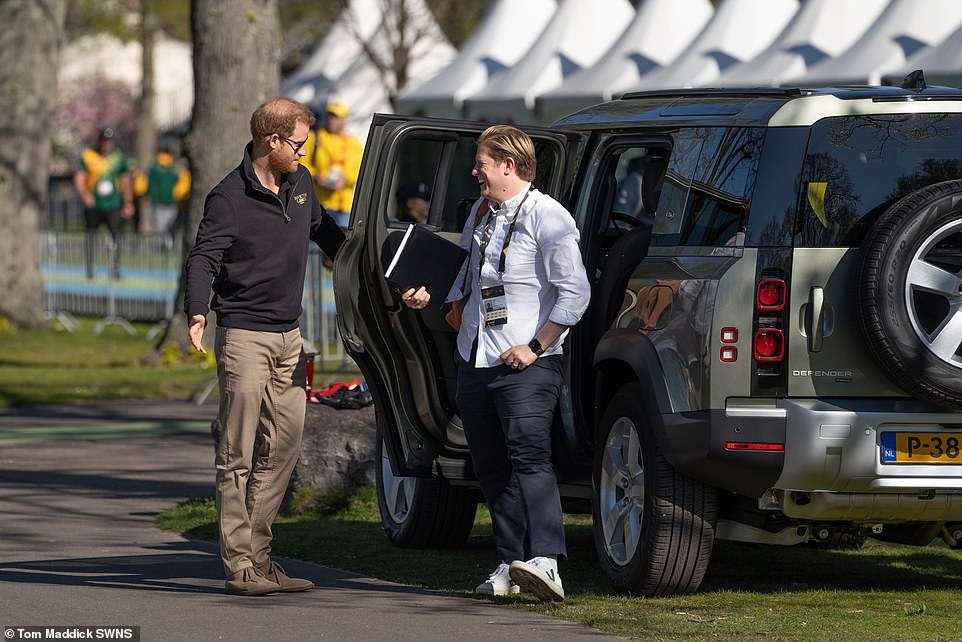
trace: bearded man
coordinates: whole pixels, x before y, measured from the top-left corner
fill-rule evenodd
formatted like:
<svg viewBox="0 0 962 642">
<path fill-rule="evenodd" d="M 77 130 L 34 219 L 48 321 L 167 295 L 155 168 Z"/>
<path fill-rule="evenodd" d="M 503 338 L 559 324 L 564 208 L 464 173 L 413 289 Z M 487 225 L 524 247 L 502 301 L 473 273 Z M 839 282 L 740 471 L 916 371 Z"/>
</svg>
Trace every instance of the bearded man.
<svg viewBox="0 0 962 642">
<path fill-rule="evenodd" d="M 314 117 L 308 108 L 293 100 L 279 96 L 259 106 L 250 117 L 251 138 L 240 164 L 209 192 L 194 246 L 187 260 L 185 303 L 191 344 L 204 354 L 203 336 L 209 309 L 216 313 L 215 349 L 220 390 L 219 417 L 222 430 L 216 449 L 216 503 L 219 517 L 220 549 L 226 577 L 225 590 L 232 595 L 252 595 L 309 590 L 314 584 L 307 579 L 290 578 L 270 557 L 271 529 L 299 452 L 304 424 L 306 401 L 303 387 L 292 379 L 303 346 L 298 325 L 310 241 L 314 241 L 332 260 L 345 237 L 317 200 L 310 172 L 299 163 Z M 254 449 L 258 433 L 263 438 L 260 448 Z"/>
</svg>

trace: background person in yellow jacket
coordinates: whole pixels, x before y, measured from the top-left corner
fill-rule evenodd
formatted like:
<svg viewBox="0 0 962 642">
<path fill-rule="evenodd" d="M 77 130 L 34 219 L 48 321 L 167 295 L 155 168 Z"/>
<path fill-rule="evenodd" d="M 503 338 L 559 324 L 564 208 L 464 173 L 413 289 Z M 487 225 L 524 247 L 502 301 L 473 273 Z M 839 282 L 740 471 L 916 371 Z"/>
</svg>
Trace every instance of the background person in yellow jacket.
<svg viewBox="0 0 962 642">
<path fill-rule="evenodd" d="M 361 142 L 344 131 L 350 108 L 340 100 L 331 100 L 326 105 L 326 117 L 323 127 L 311 132 L 305 146 L 305 154 L 301 161 L 310 171 L 315 181 L 318 200 L 341 228 L 347 227 L 360 167 L 362 152 Z"/>
<path fill-rule="evenodd" d="M 150 202 L 150 216 L 152 230 L 160 234 L 171 235 L 177 218 L 180 198 L 178 198 L 177 189 L 178 185 L 182 179 L 182 168 L 174 159 L 168 144 L 161 144 L 146 175 L 147 179 L 146 193 Z"/>
<path fill-rule="evenodd" d="M 121 219 L 131 219 L 135 212 L 131 173 L 132 165 L 126 156 L 115 144 L 115 130 L 111 127 L 102 127 L 95 145 L 85 148 L 81 153 L 73 179 L 73 183 L 84 205 L 85 230 L 85 267 L 87 279 L 92 279 L 94 275 L 95 236 L 100 225 L 106 225 L 110 236 L 109 252 L 111 261 L 110 276 L 114 279 L 120 279 L 119 267 L 120 259 L 117 238 L 120 231 Z"/>
</svg>

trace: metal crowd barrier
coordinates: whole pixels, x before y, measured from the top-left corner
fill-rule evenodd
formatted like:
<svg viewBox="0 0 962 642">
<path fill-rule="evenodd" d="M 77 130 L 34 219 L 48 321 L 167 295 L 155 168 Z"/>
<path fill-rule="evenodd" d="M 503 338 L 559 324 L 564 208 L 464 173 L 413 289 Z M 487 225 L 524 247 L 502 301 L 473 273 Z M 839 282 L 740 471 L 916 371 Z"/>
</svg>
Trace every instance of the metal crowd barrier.
<svg viewBox="0 0 962 642">
<path fill-rule="evenodd" d="M 41 263 L 44 309 L 51 316 L 63 313 L 101 317 L 106 320 L 121 322 L 128 328 L 127 320 L 150 321 L 166 320 L 171 315 L 180 272 L 180 240 L 166 235 L 118 235 L 116 244 L 105 230 L 88 235 L 84 232 L 46 232 L 42 234 Z"/>
<path fill-rule="evenodd" d="M 116 324 L 133 334 L 129 321 L 164 322 L 171 317 L 183 262 L 181 237 L 158 234 L 119 234 L 115 244 L 106 231 L 102 229 L 88 237 L 85 232 L 47 231 L 41 237 L 41 269 L 43 281 L 43 305 L 48 316 L 69 320 L 69 315 L 102 317 L 94 329 L 97 333 L 107 325 Z M 323 254 L 311 243 L 300 321 L 305 350 L 316 353 L 315 362 L 317 371 L 341 371 L 349 368 L 351 363 L 345 352 L 337 330 L 332 272 L 323 266 Z"/>
</svg>

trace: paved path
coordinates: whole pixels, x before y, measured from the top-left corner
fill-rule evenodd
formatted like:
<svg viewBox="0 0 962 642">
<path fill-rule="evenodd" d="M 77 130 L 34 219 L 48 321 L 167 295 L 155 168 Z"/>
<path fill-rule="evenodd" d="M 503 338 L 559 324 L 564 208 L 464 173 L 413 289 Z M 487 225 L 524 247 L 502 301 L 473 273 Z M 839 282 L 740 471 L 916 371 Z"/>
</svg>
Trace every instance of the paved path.
<svg viewBox="0 0 962 642">
<path fill-rule="evenodd" d="M 0 415 L 0 626 L 141 626 L 141 640 L 261 642 L 316 640 L 371 640 L 566 641 L 616 639 L 583 626 L 474 599 L 411 588 L 303 562 L 284 561 L 290 572 L 312 579 L 318 588 L 307 593 L 248 598 L 225 596 L 216 544 L 189 540 L 152 527 L 153 516 L 184 498 L 213 495 L 212 444 L 206 432 L 212 407 L 197 408 L 186 404 L 116 404 L 68 407 Z"/>
</svg>

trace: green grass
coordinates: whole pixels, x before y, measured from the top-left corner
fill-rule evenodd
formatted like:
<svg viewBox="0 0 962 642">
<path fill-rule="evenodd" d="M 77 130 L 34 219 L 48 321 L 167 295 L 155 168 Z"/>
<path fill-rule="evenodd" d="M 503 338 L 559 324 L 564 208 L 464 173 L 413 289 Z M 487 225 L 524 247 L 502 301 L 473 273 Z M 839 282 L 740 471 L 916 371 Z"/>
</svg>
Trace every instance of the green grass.
<svg viewBox="0 0 962 642">
<path fill-rule="evenodd" d="M 568 516 L 567 526 L 570 560 L 561 565 L 568 598 L 563 605 L 542 604 L 527 596 L 496 599 L 507 606 L 551 614 L 640 640 L 830 640 L 834 642 L 890 640 L 962 641 L 962 611 L 959 607 L 959 589 L 962 584 L 962 554 L 939 544 L 920 549 L 873 542 L 859 551 L 822 551 L 797 547 L 756 547 L 719 541 L 701 591 L 691 596 L 655 599 L 633 598 L 612 593 L 596 561 L 589 522 L 584 516 Z M 132 338 L 117 326 L 107 326 L 99 337 L 91 333 L 97 319 L 80 319 L 80 328 L 73 335 L 53 325 L 41 330 L 17 330 L 0 321 L 0 405 L 61 403 L 123 398 L 184 398 L 214 372 L 210 362 L 171 353 L 155 365 L 144 365 L 153 343 L 143 338 L 150 324 L 134 324 L 138 334 Z M 481 509 L 473 534 L 463 549 L 424 552 L 392 547 L 382 530 L 372 487 L 331 503 L 339 508 L 280 518 L 275 525 L 275 552 L 407 584 L 466 595 L 497 563 L 487 513 Z M 208 539 L 216 539 L 216 514 L 211 500 L 185 502 L 157 518 L 161 527 Z"/>
<path fill-rule="evenodd" d="M 561 566 L 568 599 L 562 604 L 543 604 L 528 596 L 494 599 L 505 605 L 558 616 L 639 640 L 806 641 L 962 641 L 962 610 L 959 598 L 962 581 L 962 554 L 938 543 L 922 549 L 870 541 L 859 551 L 831 551 L 800 547 L 762 547 L 718 541 L 705 581 L 697 594 L 679 597 L 648 599 L 613 594 L 596 561 L 589 518 L 569 515 L 565 520 L 570 559 Z M 399 549 L 390 544 L 381 529 L 373 487 L 360 489 L 341 510 L 280 517 L 274 527 L 273 552 L 410 585 L 468 595 L 497 563 L 487 513 L 482 508 L 469 541 L 463 549 L 422 551 Z M 216 513 L 212 500 L 190 500 L 158 516 L 157 526 L 205 539 L 216 539 Z"/>
<path fill-rule="evenodd" d="M 144 338 L 152 324 L 133 323 L 137 335 L 131 337 L 118 325 L 109 325 L 97 336 L 92 333 L 98 319 L 80 318 L 78 330 L 71 334 L 54 322 L 39 330 L 16 329 L 7 323 L 0 323 L 0 406 L 54 404 L 113 399 L 185 399 L 215 371 L 211 360 L 169 352 L 154 365 L 146 365 L 145 359 L 152 350 L 154 342 Z"/>
</svg>

